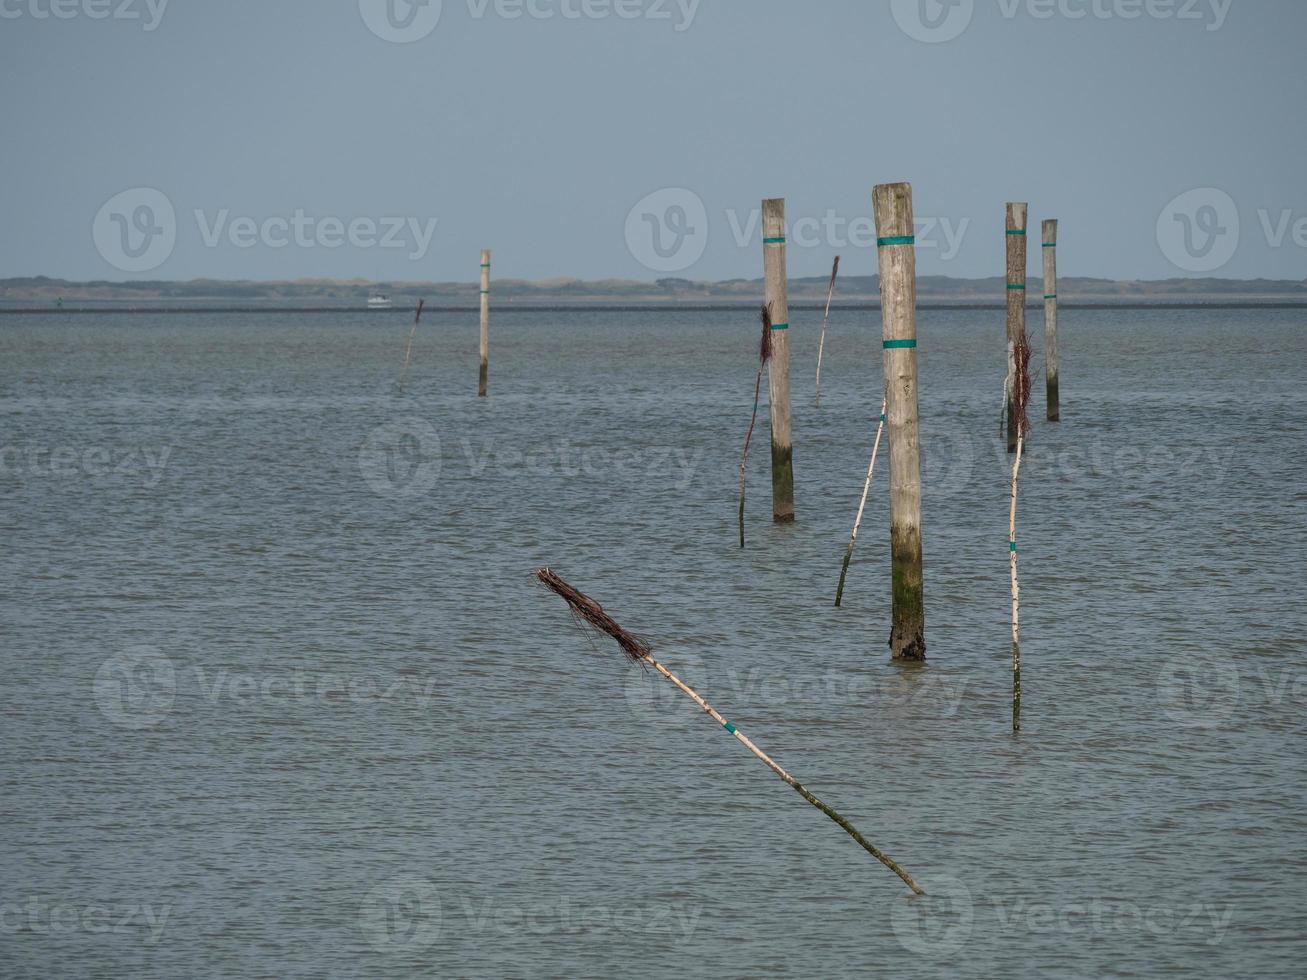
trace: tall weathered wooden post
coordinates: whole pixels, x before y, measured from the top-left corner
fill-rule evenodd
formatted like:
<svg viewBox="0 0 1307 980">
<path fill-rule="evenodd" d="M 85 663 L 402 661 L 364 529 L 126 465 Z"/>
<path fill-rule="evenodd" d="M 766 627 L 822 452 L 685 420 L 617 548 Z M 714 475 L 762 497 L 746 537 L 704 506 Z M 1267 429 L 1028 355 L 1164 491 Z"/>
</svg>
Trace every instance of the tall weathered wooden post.
<svg viewBox="0 0 1307 980">
<path fill-rule="evenodd" d="M 772 351 L 769 366 L 769 404 L 771 428 L 771 452 L 774 522 L 789 523 L 795 521 L 794 480 L 792 458 L 792 425 L 789 368 L 787 274 L 784 199 L 768 199 L 763 201 L 763 241 L 765 284 L 765 302 L 769 308 L 772 325 Z"/>
<path fill-rule="evenodd" d="M 491 250 L 482 250 L 480 272 L 480 349 L 479 397 L 487 397 L 488 388 L 489 307 Z"/>
<path fill-rule="evenodd" d="M 1028 205 L 1024 203 L 1008 203 L 1006 214 L 1007 318 L 1006 338 L 1010 365 L 1013 350 L 1018 338 L 1025 335 L 1026 312 L 1027 250 L 1027 219 Z M 1006 395 L 1006 428 L 1008 453 L 1015 453 L 1017 449 L 1018 431 L 1017 416 L 1010 384 L 1013 373 L 1009 365 L 1009 386 Z"/>
<path fill-rule="evenodd" d="M 1058 284 L 1056 255 L 1058 224 L 1057 218 L 1043 221 L 1042 230 L 1042 243 L 1044 279 L 1047 416 L 1048 420 L 1054 422 L 1060 421 L 1060 405 L 1058 363 Z"/>
<path fill-rule="evenodd" d="M 890 474 L 892 585 L 892 628 L 889 644 L 895 660 L 918 661 L 925 659 L 921 515 L 921 480 L 918 399 L 914 217 L 911 186 L 908 182 L 875 186 L 873 193 L 879 261 Z"/>
</svg>

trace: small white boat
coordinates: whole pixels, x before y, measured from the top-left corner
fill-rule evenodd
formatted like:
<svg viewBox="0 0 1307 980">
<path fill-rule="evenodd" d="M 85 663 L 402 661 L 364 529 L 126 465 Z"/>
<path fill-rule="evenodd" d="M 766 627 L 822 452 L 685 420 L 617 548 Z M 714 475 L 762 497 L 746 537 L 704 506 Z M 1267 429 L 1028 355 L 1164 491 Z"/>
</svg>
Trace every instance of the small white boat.
<svg viewBox="0 0 1307 980">
<path fill-rule="evenodd" d="M 388 295 L 378 293 L 371 296 L 368 301 L 368 310 L 388 310 L 393 308 L 393 304 L 391 299 Z"/>
</svg>

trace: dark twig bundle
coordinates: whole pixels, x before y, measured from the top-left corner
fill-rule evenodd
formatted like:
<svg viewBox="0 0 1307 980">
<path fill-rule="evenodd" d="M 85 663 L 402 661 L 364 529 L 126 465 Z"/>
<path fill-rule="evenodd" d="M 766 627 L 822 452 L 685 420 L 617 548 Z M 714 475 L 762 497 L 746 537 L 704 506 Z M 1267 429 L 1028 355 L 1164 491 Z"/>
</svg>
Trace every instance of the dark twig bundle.
<svg viewBox="0 0 1307 980">
<path fill-rule="evenodd" d="M 583 627 L 606 635 L 616 641 L 629 661 L 642 664 L 650 655 L 650 648 L 643 639 L 625 630 L 610 616 L 606 613 L 600 604 L 572 587 L 548 567 L 537 571 L 537 579 L 567 602 L 572 617 Z"/>
<path fill-rule="evenodd" d="M 772 355 L 772 322 L 770 305 L 764 304 L 761 309 L 762 333 L 759 350 L 759 363 L 756 380 L 753 412 L 744 446 L 740 471 L 739 527 L 741 548 L 745 548 L 745 532 L 744 528 L 746 477 L 747 462 L 751 440 L 755 427 L 759 407 L 761 384 L 763 373 Z"/>
<path fill-rule="evenodd" d="M 653 669 L 674 685 L 809 803 L 829 817 L 875 858 L 896 874 L 917 894 L 925 894 L 924 889 L 899 865 L 869 842 L 859 831 L 836 811 L 814 795 L 728 721 L 697 693 L 652 656 L 646 641 L 625 630 L 595 601 L 571 586 L 548 567 L 536 572 L 539 581 L 565 600 L 574 619 L 585 628 L 605 634 L 616 641 L 628 660 Z"/>
</svg>

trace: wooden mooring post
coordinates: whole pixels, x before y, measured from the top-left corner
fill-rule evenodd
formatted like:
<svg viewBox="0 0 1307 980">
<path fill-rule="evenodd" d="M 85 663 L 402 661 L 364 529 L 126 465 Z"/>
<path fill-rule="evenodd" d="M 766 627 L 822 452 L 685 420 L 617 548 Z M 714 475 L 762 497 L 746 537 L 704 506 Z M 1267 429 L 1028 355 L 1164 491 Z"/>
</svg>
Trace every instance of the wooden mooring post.
<svg viewBox="0 0 1307 980">
<path fill-rule="evenodd" d="M 1018 337 L 1025 337 L 1027 285 L 1027 223 L 1028 205 L 1024 203 L 1008 203 L 1006 213 L 1007 321 L 1006 334 L 1009 362 Z M 1018 432 L 1016 408 L 1009 382 L 1006 394 L 1006 432 L 1008 453 L 1017 452 Z M 1008 377 L 1013 377 L 1009 368 Z"/>
<path fill-rule="evenodd" d="M 1044 282 L 1047 419 L 1052 422 L 1060 422 L 1060 403 L 1058 357 L 1058 284 L 1056 253 L 1058 226 L 1057 219 L 1043 220 L 1042 229 L 1042 243 Z"/>
<path fill-rule="evenodd" d="M 482 250 L 480 268 L 480 336 L 479 349 L 480 359 L 479 382 L 479 397 L 486 397 L 488 392 L 489 311 L 491 250 Z"/>
<path fill-rule="evenodd" d="M 763 201 L 763 240 L 765 287 L 765 302 L 769 310 L 772 326 L 772 350 L 768 368 L 773 502 L 773 515 L 775 523 L 792 523 L 795 519 L 794 480 L 792 457 L 792 422 L 789 374 L 789 318 L 787 290 L 785 199 L 768 199 Z"/>
<path fill-rule="evenodd" d="M 920 661 L 925 659 L 921 511 L 921 479 L 918 398 L 918 370 L 916 320 L 915 235 L 911 184 L 907 182 L 875 186 L 873 196 L 878 248 L 883 331 L 883 348 L 890 475 L 892 586 L 892 626 L 889 644 L 895 660 Z"/>
</svg>

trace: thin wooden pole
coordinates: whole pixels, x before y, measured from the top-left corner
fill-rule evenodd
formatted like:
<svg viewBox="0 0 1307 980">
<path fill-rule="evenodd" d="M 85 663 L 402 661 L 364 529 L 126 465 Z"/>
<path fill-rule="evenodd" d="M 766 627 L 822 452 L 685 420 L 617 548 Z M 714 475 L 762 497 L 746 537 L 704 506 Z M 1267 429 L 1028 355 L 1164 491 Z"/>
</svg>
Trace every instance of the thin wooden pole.
<svg viewBox="0 0 1307 980">
<path fill-rule="evenodd" d="M 424 299 L 420 299 L 417 306 L 414 320 L 408 340 L 399 386 L 400 393 L 402 393 L 406 384 L 411 360 L 411 355 L 416 333 L 424 307 Z"/>
<path fill-rule="evenodd" d="M 789 372 L 789 318 L 787 286 L 785 206 L 784 199 L 768 199 L 763 201 L 763 241 L 765 286 L 765 302 L 772 318 L 772 354 L 768 368 L 773 501 L 773 516 L 776 523 L 792 523 L 795 519 L 794 480 L 792 456 L 792 423 Z"/>
<path fill-rule="evenodd" d="M 845 553 L 834 606 L 841 607 L 846 578 L 862 520 L 873 477 L 878 454 L 886 421 L 886 402 L 883 400 L 879 423 L 860 503 L 848 546 Z"/>
<path fill-rule="evenodd" d="M 1011 590 L 1011 630 L 1013 685 L 1012 720 L 1014 733 L 1020 731 L 1021 695 L 1021 659 L 1019 625 L 1019 588 L 1017 563 L 1016 518 L 1020 468 L 1024 447 L 1024 435 L 1018 431 L 1017 448 L 1012 470 L 1009 539 Z"/>
<path fill-rule="evenodd" d="M 832 300 L 840 263 L 840 256 L 835 256 L 828 291 L 828 297 L 826 302 L 819 347 L 816 382 L 816 405 L 820 407 L 821 377 L 825 342 Z"/>
<path fill-rule="evenodd" d="M 1058 357 L 1058 282 L 1056 253 L 1058 226 L 1057 218 L 1043 221 L 1042 230 L 1042 244 L 1044 279 L 1047 418 L 1052 422 L 1060 422 L 1060 403 Z"/>
<path fill-rule="evenodd" d="M 488 392 L 489 313 L 491 251 L 482 249 L 480 272 L 480 344 L 479 397 L 486 397 Z"/>
<path fill-rule="evenodd" d="M 1028 205 L 1024 203 L 1008 203 L 1006 214 L 1007 316 L 1007 343 L 1009 347 L 1015 344 L 1018 336 L 1025 336 L 1026 317 L 1027 221 Z M 1006 401 L 1006 424 L 1008 453 L 1016 453 L 1018 440 L 1018 427 L 1012 391 L 1008 390 Z"/>
<path fill-rule="evenodd" d="M 912 188 L 908 182 L 875 186 L 873 197 L 878 243 L 890 473 L 892 588 L 892 628 L 889 644 L 895 660 L 920 661 L 925 659 L 921 515 L 921 485 L 917 358 L 915 245 Z"/>
</svg>

